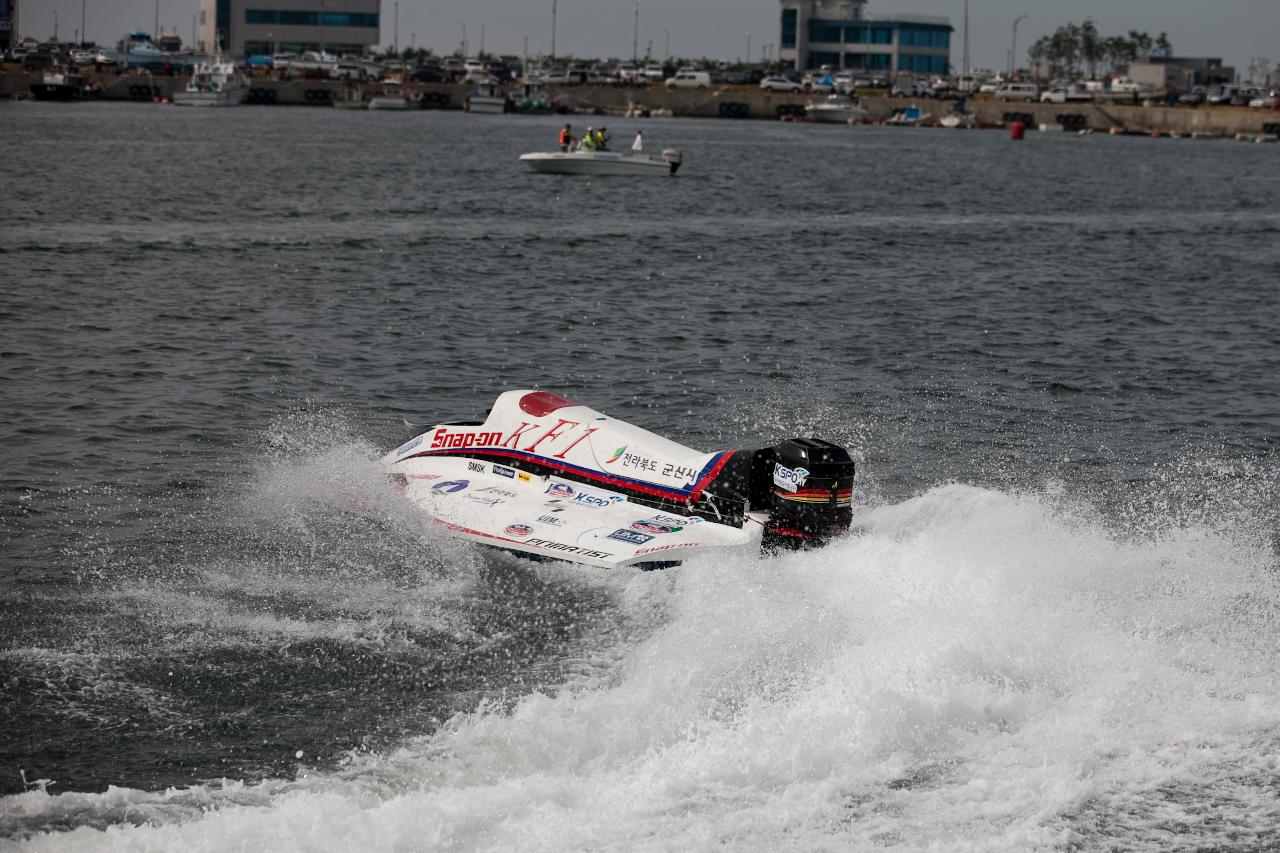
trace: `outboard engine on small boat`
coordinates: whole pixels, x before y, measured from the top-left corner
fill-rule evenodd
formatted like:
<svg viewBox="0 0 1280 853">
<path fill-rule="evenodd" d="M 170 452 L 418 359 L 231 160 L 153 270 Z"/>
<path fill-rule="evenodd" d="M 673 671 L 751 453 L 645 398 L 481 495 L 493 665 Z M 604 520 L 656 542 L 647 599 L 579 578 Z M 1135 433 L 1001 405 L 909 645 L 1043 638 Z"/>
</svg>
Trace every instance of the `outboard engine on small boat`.
<svg viewBox="0 0 1280 853">
<path fill-rule="evenodd" d="M 761 545 L 766 549 L 788 548 L 797 549 L 824 545 L 831 538 L 845 531 L 852 521 L 852 499 L 855 464 L 844 448 L 824 440 L 811 438 L 794 438 L 755 452 L 752 463 L 751 492 L 753 505 L 770 505 L 771 515 Z"/>
<path fill-rule="evenodd" d="M 662 151 L 662 158 L 670 164 L 670 174 L 674 175 L 678 170 L 682 162 L 682 155 L 678 150 L 669 148 Z"/>
</svg>

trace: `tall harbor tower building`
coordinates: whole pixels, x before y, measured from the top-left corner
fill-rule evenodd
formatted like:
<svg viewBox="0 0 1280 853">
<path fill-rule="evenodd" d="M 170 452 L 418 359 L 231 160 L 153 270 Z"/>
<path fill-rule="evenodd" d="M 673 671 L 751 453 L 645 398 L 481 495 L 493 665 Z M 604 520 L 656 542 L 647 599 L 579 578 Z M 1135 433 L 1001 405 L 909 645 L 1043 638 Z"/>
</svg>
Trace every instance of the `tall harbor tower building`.
<svg viewBox="0 0 1280 853">
<path fill-rule="evenodd" d="M 922 75 L 946 75 L 950 69 L 950 40 L 953 29 L 947 17 L 915 15 L 897 15 L 883 20 L 866 15 L 866 0 L 781 0 L 781 27 L 778 57 L 798 70 L 818 69 L 825 65 L 833 68 L 889 75 L 906 72 Z"/>
<path fill-rule="evenodd" d="M 269 55 L 281 52 L 299 53 L 306 50 L 324 50 L 339 55 L 348 53 L 363 54 L 379 42 L 380 0 L 200 0 L 197 46 L 200 50 L 210 52 L 220 48 L 223 54 L 236 59 L 251 55 Z"/>
</svg>

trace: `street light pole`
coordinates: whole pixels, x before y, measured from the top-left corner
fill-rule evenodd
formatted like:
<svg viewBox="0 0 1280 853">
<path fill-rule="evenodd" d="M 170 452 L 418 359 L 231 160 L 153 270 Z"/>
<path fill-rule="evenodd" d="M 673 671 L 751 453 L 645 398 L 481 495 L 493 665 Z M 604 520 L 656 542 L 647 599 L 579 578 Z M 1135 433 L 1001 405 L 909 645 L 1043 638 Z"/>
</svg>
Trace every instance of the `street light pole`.
<svg viewBox="0 0 1280 853">
<path fill-rule="evenodd" d="M 552 5 L 552 29 L 551 52 L 551 59 L 554 64 L 556 54 L 556 22 L 557 0 L 553 0 Z"/>
<path fill-rule="evenodd" d="M 633 66 L 638 60 L 638 27 L 639 11 L 638 0 L 635 0 L 634 9 L 633 48 Z"/>
<path fill-rule="evenodd" d="M 1017 31 L 1019 22 L 1027 17 L 1027 14 L 1022 14 L 1015 19 L 1012 26 L 1012 36 L 1009 63 L 1008 75 L 1010 79 L 1013 77 L 1014 69 L 1016 65 L 1016 47 Z"/>
<path fill-rule="evenodd" d="M 86 5 L 85 0 L 82 0 L 82 4 L 81 27 L 79 32 L 79 36 L 82 44 L 87 41 L 87 39 L 85 5 Z"/>
<path fill-rule="evenodd" d="M 665 43 L 664 46 L 664 63 L 670 60 L 669 40 L 670 34 L 669 29 L 664 28 Z"/>
<path fill-rule="evenodd" d="M 750 66 L 751 60 L 751 33 L 749 32 L 747 33 L 746 54 L 746 63 Z"/>
<path fill-rule="evenodd" d="M 460 22 L 460 24 L 462 35 L 461 51 L 464 61 L 467 57 L 467 40 L 465 23 Z"/>
</svg>

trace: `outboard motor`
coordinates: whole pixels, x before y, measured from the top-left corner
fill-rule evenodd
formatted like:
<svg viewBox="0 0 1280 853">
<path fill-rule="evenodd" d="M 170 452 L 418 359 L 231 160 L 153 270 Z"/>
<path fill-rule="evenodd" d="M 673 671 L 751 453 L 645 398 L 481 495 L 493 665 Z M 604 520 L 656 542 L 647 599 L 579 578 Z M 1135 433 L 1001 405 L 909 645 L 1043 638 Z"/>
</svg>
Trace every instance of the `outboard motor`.
<svg viewBox="0 0 1280 853">
<path fill-rule="evenodd" d="M 682 162 L 682 155 L 678 150 L 669 148 L 662 151 L 662 158 L 670 164 L 670 174 L 674 175 L 678 170 Z"/>
<path fill-rule="evenodd" d="M 847 451 L 842 447 L 820 439 L 795 438 L 757 452 L 753 460 L 751 494 L 753 506 L 769 505 L 772 516 L 764 534 L 763 547 L 796 549 L 822 545 L 833 536 L 845 531 L 852 521 L 852 497 L 855 466 Z"/>
</svg>

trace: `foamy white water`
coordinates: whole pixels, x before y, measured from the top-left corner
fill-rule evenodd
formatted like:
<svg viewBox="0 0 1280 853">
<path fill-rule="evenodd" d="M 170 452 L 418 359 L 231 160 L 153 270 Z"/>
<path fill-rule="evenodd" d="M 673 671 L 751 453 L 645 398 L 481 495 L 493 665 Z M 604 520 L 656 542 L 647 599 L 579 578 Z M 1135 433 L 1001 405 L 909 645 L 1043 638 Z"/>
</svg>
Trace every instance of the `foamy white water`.
<svg viewBox="0 0 1280 853">
<path fill-rule="evenodd" d="M 570 687 L 455 717 L 439 731 L 382 754 L 353 756 L 343 769 L 252 785 L 234 782 L 159 793 L 115 788 L 103 794 L 21 794 L 0 801 L 8 820 L 36 815 L 77 829 L 25 839 L 21 846 L 36 850 L 489 850 L 862 849 L 1018 850 L 1105 846 L 1144 851 L 1215 845 L 1241 849 L 1280 844 L 1280 688 L 1276 673 L 1280 601 L 1273 552 L 1251 531 L 1167 526 L 1159 536 L 1125 537 L 1093 515 L 1044 497 L 947 485 L 907 502 L 864 511 L 861 532 L 813 554 L 697 560 L 673 571 L 607 577 L 583 570 L 581 583 L 599 585 L 657 628 L 600 655 L 617 661 Z"/>
</svg>

